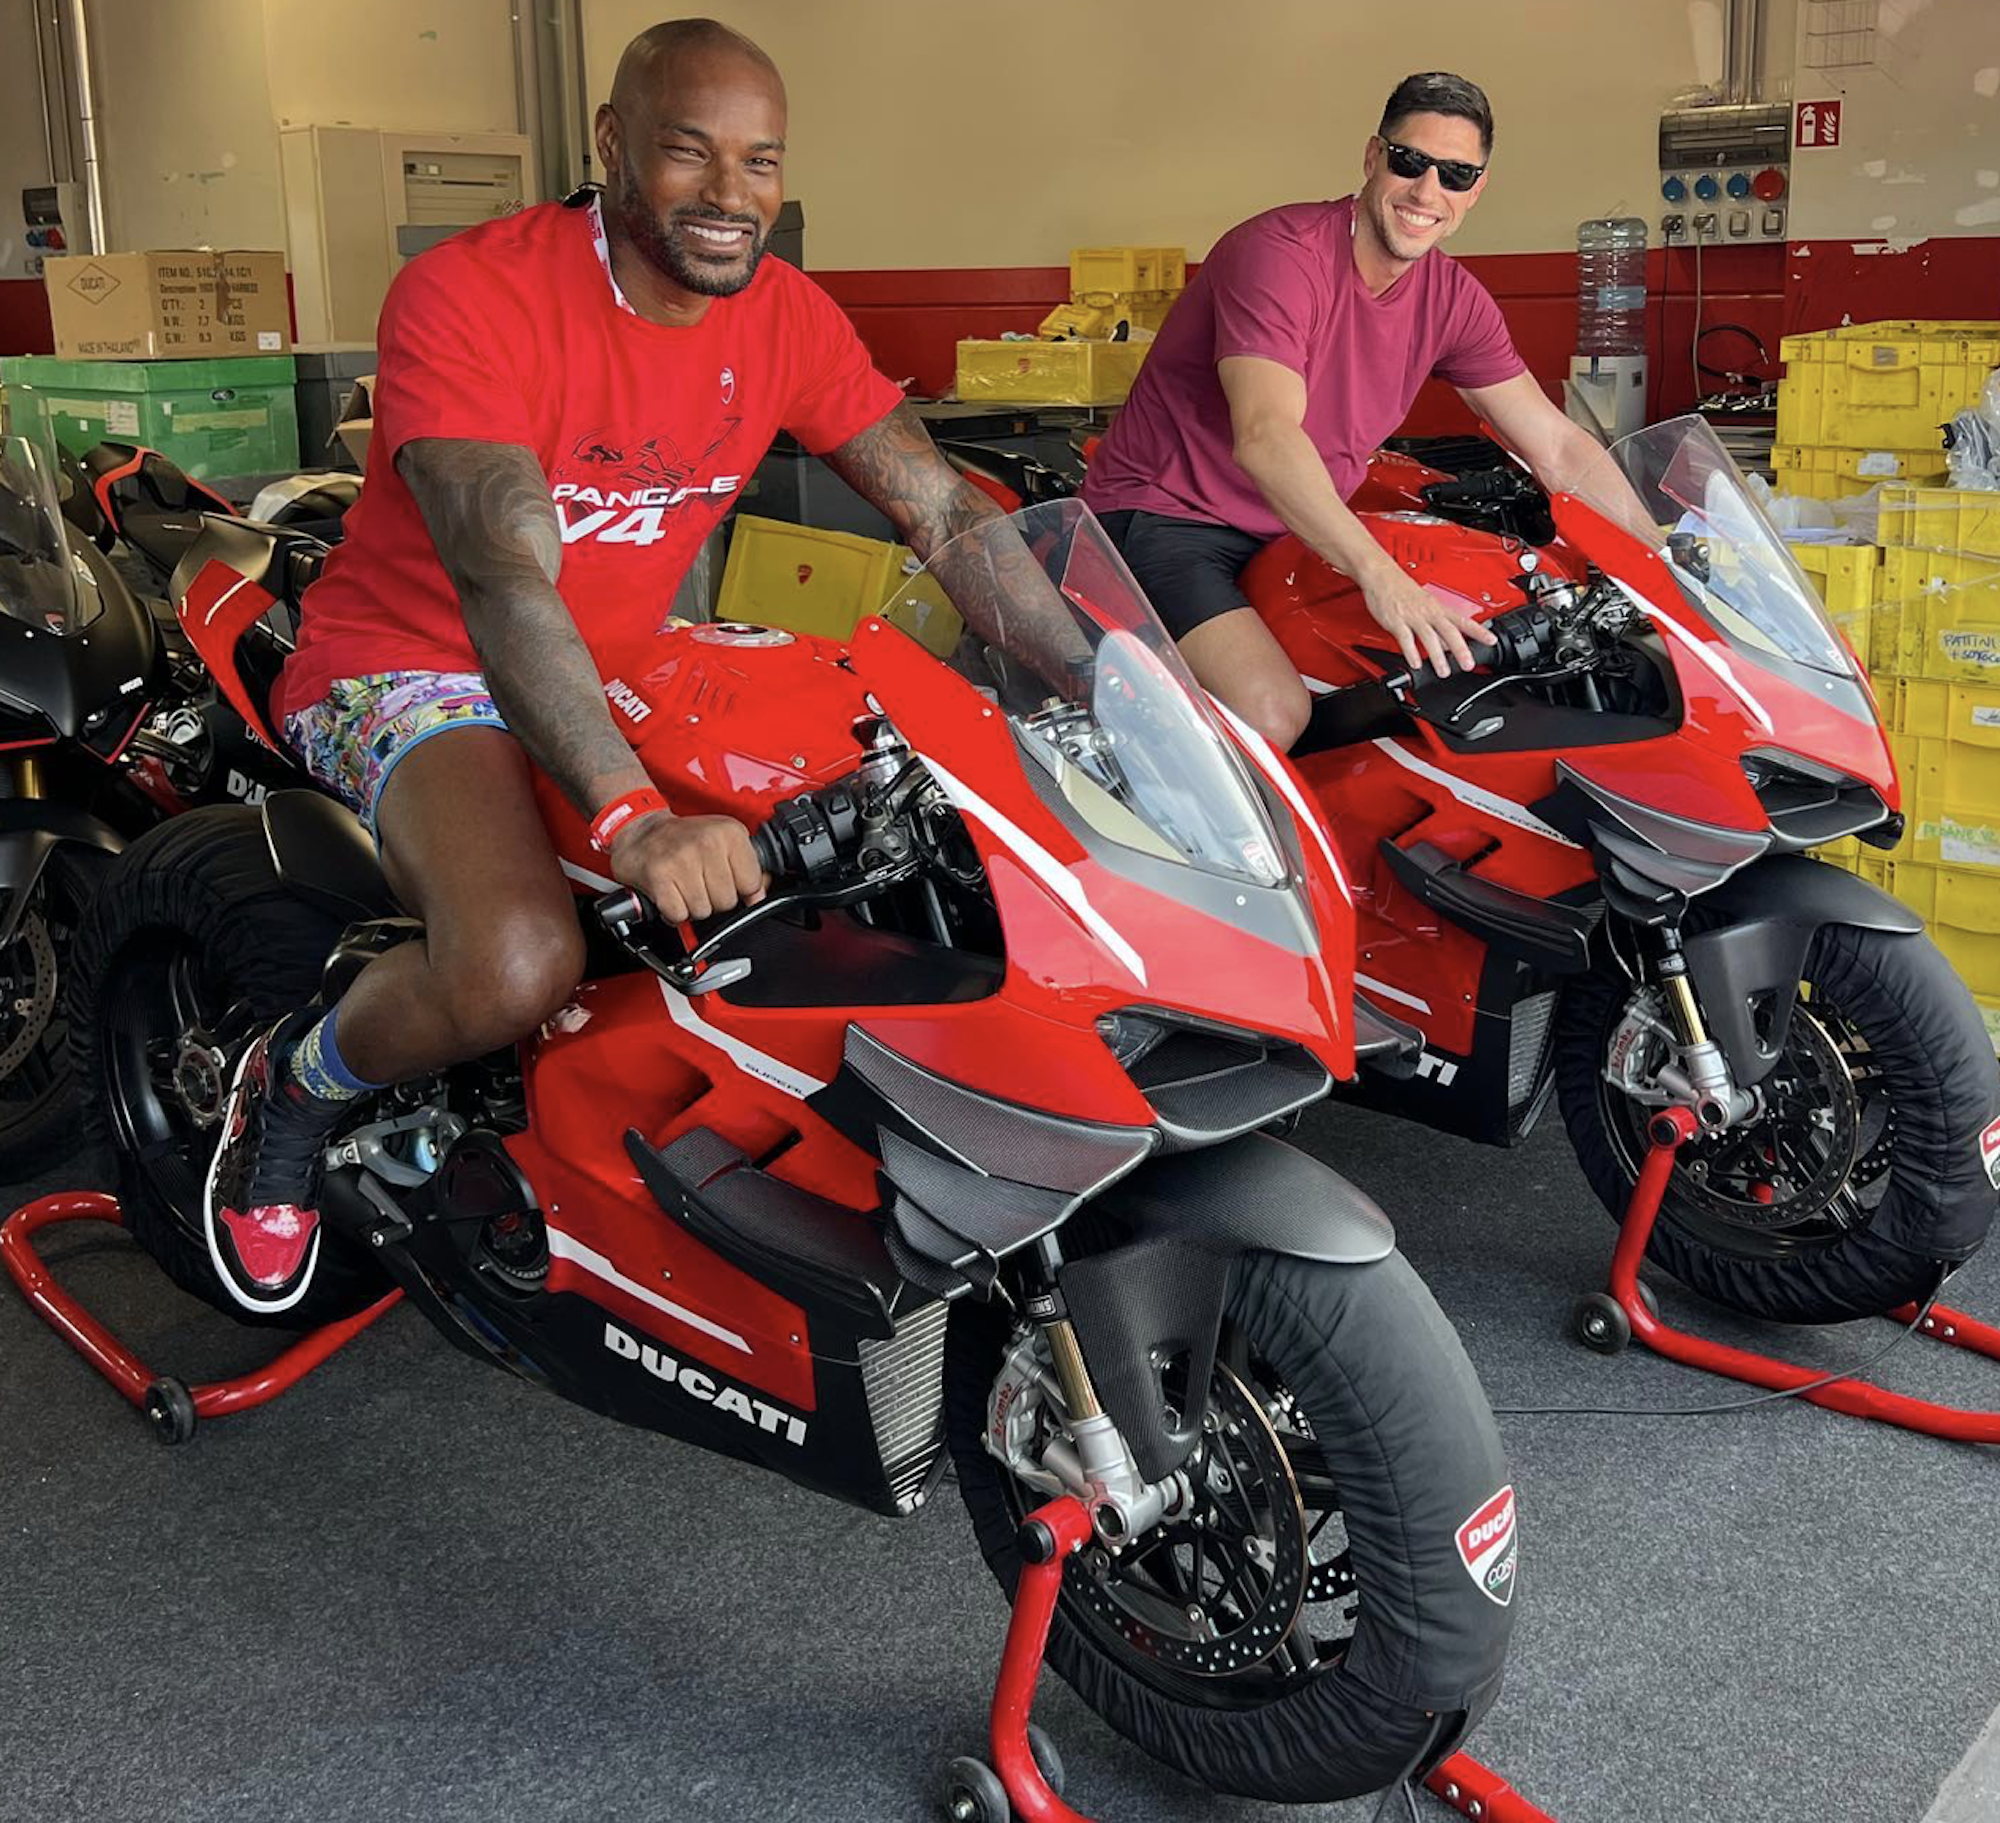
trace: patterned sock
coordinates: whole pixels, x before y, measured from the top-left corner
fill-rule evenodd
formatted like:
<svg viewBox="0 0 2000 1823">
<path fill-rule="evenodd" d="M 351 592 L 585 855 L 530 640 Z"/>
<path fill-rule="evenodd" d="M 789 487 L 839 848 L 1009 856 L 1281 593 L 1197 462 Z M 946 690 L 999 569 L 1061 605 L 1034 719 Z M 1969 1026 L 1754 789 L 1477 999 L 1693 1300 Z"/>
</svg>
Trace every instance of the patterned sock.
<svg viewBox="0 0 2000 1823">
<path fill-rule="evenodd" d="M 356 1076 L 340 1056 L 336 1036 L 337 1007 L 326 1014 L 294 1048 L 283 1071 L 317 1100 L 342 1101 L 354 1099 L 385 1086 Z"/>
</svg>

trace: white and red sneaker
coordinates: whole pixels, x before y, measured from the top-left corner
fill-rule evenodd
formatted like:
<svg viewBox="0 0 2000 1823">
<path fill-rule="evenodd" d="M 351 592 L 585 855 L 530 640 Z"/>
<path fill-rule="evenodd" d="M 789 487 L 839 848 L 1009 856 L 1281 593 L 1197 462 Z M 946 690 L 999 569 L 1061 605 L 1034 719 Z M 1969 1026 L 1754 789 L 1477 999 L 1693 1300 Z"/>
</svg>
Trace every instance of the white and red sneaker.
<svg viewBox="0 0 2000 1823">
<path fill-rule="evenodd" d="M 283 1070 L 283 1060 L 312 1024 L 310 1016 L 294 1016 L 252 1037 L 237 1057 L 222 1110 L 220 1139 L 205 1182 L 204 1225 L 209 1257 L 222 1283 L 236 1301 L 253 1314 L 272 1317 L 298 1305 L 308 1290 L 321 1245 L 317 1203 L 323 1151 L 335 1128 L 355 1104 L 314 1097 Z"/>
</svg>

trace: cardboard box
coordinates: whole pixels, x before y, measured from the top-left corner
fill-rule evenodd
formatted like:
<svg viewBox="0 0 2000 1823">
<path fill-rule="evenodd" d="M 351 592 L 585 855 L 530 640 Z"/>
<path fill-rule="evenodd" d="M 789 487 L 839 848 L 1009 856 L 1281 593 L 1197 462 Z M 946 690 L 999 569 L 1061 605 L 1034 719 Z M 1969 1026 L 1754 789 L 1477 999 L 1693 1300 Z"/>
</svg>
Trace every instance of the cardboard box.
<svg viewBox="0 0 2000 1823">
<path fill-rule="evenodd" d="M 377 379 L 373 373 L 355 379 L 344 411 L 336 427 L 336 435 L 359 469 L 365 473 L 369 440 L 372 432 L 372 394 Z"/>
<path fill-rule="evenodd" d="M 289 303 L 284 254 L 265 251 L 156 251 L 47 258 L 44 271 L 58 357 L 73 360 L 218 358 L 284 354 L 291 348 Z"/>
</svg>

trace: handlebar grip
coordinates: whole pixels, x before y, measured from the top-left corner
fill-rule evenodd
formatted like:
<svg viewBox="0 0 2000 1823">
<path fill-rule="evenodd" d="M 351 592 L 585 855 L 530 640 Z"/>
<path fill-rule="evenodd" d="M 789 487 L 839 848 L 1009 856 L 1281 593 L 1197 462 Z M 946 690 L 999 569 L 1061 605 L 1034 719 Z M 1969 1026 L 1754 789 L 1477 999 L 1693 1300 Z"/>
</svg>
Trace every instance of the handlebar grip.
<svg viewBox="0 0 2000 1823">
<path fill-rule="evenodd" d="M 787 845 L 774 823 L 767 823 L 750 830 L 750 840 L 754 858 L 767 876 L 776 881 L 784 878 L 793 870 L 790 856 L 786 853 Z"/>
</svg>

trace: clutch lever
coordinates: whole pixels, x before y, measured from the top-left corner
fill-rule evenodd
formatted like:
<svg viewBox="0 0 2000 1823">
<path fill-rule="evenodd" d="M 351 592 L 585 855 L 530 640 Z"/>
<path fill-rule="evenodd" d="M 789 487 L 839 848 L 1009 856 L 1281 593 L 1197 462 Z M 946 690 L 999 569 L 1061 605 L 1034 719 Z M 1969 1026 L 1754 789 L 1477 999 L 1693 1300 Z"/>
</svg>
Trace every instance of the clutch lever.
<svg viewBox="0 0 2000 1823">
<path fill-rule="evenodd" d="M 772 893 L 711 926 L 692 950 L 679 957 L 667 957 L 645 936 L 643 927 L 662 923 L 657 908 L 639 892 L 628 889 L 598 898 L 595 909 L 601 923 L 626 950 L 683 995 L 694 997 L 736 984 L 749 976 L 755 966 L 749 957 L 719 958 L 718 952 L 756 924 L 779 913 L 796 909 L 836 910 L 875 896 L 912 876 L 920 866 L 919 857 L 912 857 L 842 881 L 801 885 Z"/>
</svg>

